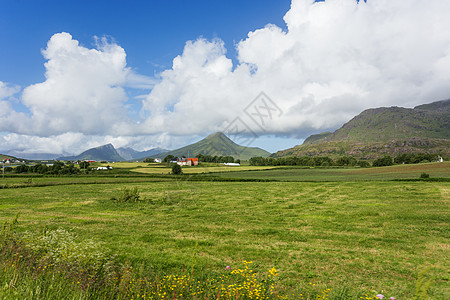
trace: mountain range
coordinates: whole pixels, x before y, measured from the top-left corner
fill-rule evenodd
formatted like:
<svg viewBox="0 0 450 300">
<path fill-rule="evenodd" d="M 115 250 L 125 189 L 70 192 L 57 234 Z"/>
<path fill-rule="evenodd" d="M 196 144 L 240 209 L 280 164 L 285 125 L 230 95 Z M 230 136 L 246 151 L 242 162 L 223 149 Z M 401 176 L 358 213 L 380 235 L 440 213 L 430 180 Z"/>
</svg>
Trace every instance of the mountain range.
<svg viewBox="0 0 450 300">
<path fill-rule="evenodd" d="M 155 158 L 163 158 L 168 155 L 172 155 L 176 157 L 186 156 L 187 157 L 194 157 L 200 154 L 214 156 L 232 156 L 236 159 L 247 160 L 252 157 L 259 156 L 268 157 L 270 153 L 260 148 L 254 147 L 245 147 L 237 144 L 227 137 L 224 133 L 216 132 L 208 136 L 200 141 L 190 145 L 174 150 L 158 154 L 153 156 Z"/>
<path fill-rule="evenodd" d="M 276 152 L 273 157 L 312 155 L 315 156 L 337 156 L 348 155 L 360 158 L 370 159 L 377 158 L 385 154 L 396 155 L 411 152 L 420 152 L 441 153 L 441 155 L 450 156 L 450 100 L 444 100 L 410 108 L 394 107 L 369 109 L 356 116 L 334 132 L 326 132 L 308 137 L 301 145 L 288 149 Z"/>
<path fill-rule="evenodd" d="M 246 147 L 238 145 L 232 141 L 224 134 L 219 132 L 210 135 L 198 142 L 175 150 L 169 151 L 164 149 L 158 148 L 140 152 L 130 148 L 121 148 L 115 149 L 113 145 L 109 144 L 89 149 L 78 155 L 61 157 L 57 160 L 71 160 L 69 161 L 82 160 L 109 161 L 142 160 L 149 158 L 163 158 L 169 155 L 173 155 L 177 157 L 186 156 L 194 157 L 199 154 L 214 156 L 232 156 L 237 159 L 247 160 L 252 157 L 257 156 L 261 156 L 268 157 L 270 153 L 262 149 L 254 147 Z"/>
<path fill-rule="evenodd" d="M 157 148 L 145 151 L 140 152 L 135 150 L 131 148 L 120 148 L 116 149 L 112 144 L 105 145 L 89 149 L 76 156 L 71 156 L 61 157 L 57 160 L 67 160 L 71 161 L 82 160 L 108 161 L 115 161 L 136 160 L 152 155 L 167 151 L 166 149 Z"/>
</svg>

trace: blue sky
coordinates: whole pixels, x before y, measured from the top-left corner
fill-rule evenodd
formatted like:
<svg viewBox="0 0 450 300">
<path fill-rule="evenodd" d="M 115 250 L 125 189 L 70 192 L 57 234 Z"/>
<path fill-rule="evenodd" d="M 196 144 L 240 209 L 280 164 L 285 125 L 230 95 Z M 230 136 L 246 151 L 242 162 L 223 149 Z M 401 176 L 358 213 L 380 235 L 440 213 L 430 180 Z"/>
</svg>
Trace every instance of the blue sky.
<svg viewBox="0 0 450 300">
<path fill-rule="evenodd" d="M 171 67 L 173 58 L 182 53 L 186 41 L 196 39 L 201 36 L 210 39 L 219 37 L 226 43 L 230 58 L 235 58 L 234 44 L 245 38 L 249 31 L 261 28 L 270 23 L 285 27 L 283 16 L 290 6 L 290 0 L 270 1 L 266 0 L 226 1 L 187 1 L 183 0 L 167 1 L 47 1 L 27 1 L 20 0 L 16 1 L 2 1 L 0 13 L 0 40 L 3 47 L 0 47 L 0 79 L 24 86 L 44 80 L 44 59 L 39 51 L 45 47 L 48 40 L 55 33 L 68 32 L 83 45 L 91 48 L 94 44 L 93 36 L 109 36 L 127 51 L 127 64 L 141 73 L 149 76 Z"/>
<path fill-rule="evenodd" d="M 10 1 L 2 0 L 0 13 L 0 151 L 74 153 L 106 143 L 143 150 L 153 147 L 175 148 L 200 139 L 213 132 L 228 130 L 237 118 L 242 121 L 248 135 L 259 136 L 252 146 L 259 146 L 272 152 L 294 146 L 311 134 L 336 129 L 365 109 L 393 105 L 409 107 L 450 97 L 450 38 L 448 34 L 450 1 L 395 0 L 370 1 L 341 0 L 219 1 Z M 259 125 L 256 114 L 270 102 L 278 114 Z M 257 97 L 263 91 L 271 101 L 264 104 Z"/>
</svg>

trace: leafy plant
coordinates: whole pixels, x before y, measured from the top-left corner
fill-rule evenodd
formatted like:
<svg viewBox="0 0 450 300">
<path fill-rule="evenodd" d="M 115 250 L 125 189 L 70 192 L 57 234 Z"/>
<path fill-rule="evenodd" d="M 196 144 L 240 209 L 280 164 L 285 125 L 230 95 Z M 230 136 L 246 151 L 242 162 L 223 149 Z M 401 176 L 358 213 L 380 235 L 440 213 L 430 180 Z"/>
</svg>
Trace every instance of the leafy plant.
<svg viewBox="0 0 450 300">
<path fill-rule="evenodd" d="M 177 164 L 174 164 L 172 167 L 172 174 L 176 175 L 180 175 L 183 174 L 181 166 Z"/>
<path fill-rule="evenodd" d="M 141 201 L 140 193 L 137 187 L 132 188 L 128 188 L 124 187 L 125 188 L 122 188 L 118 197 L 112 197 L 111 199 L 117 202 L 126 203 L 130 203 L 137 202 Z"/>
</svg>

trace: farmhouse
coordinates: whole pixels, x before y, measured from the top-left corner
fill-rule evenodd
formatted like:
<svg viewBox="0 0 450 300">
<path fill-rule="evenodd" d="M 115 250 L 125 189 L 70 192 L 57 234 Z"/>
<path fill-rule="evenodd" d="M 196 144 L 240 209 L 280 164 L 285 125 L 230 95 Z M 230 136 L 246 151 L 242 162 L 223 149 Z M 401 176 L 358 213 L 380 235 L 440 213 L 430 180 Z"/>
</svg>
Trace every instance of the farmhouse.
<svg viewBox="0 0 450 300">
<path fill-rule="evenodd" d="M 223 163 L 224 165 L 229 166 L 240 166 L 240 163 Z"/>
<path fill-rule="evenodd" d="M 109 166 L 108 166 L 106 167 L 97 167 L 97 170 L 109 170 L 113 168 Z"/>
<path fill-rule="evenodd" d="M 199 162 L 198 158 L 178 158 L 177 160 L 177 164 L 181 166 L 186 166 L 184 165 L 191 166 L 195 166 L 199 164 Z"/>
</svg>

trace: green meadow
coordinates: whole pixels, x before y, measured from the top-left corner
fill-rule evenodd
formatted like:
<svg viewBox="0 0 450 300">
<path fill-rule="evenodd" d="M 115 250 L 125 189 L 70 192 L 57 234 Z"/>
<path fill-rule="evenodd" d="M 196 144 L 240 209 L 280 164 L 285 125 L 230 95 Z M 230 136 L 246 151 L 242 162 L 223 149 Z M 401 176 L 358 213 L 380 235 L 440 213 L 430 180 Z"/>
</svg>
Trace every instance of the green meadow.
<svg viewBox="0 0 450 300">
<path fill-rule="evenodd" d="M 148 277 L 158 281 L 167 276 L 186 276 L 199 284 L 227 276 L 229 270 L 246 270 L 243 264 L 261 274 L 275 267 L 277 274 L 271 291 L 264 296 L 242 292 L 233 295 L 218 291 L 214 293 L 168 294 L 110 294 L 112 298 L 128 299 L 140 297 L 146 299 L 277 299 L 373 299 L 379 293 L 398 299 L 446 299 L 450 298 L 449 281 L 449 197 L 450 181 L 394 181 L 390 179 L 417 178 L 425 171 L 432 177 L 450 178 L 449 164 L 426 164 L 424 165 L 361 169 L 308 169 L 278 168 L 270 170 L 251 169 L 214 173 L 192 181 L 189 174 L 180 177 L 140 176 L 125 175 L 64 177 L 14 177 L 2 179 L 0 188 L 0 222 L 9 222 L 19 215 L 14 231 L 18 237 L 56 231 L 62 229 L 74 235 L 78 241 L 91 241 L 115 257 L 116 263 L 135 268 L 138 280 Z M 12 268 L 0 274 L 1 284 L 0 299 L 38 299 L 30 290 L 44 284 L 46 276 L 30 278 Z M 93 293 L 69 280 L 60 290 L 76 299 L 93 299 L 109 297 Z M 275 181 L 261 182 L 237 181 L 208 181 L 207 178 L 222 179 L 269 179 Z M 119 201 L 125 190 L 138 193 L 137 201 Z M 57 299 L 63 292 L 49 292 L 42 299 Z M 13 265 L 12 260 L 2 262 L 5 271 Z M 147 166 L 129 165 L 130 174 L 134 174 L 133 169 Z"/>
</svg>

